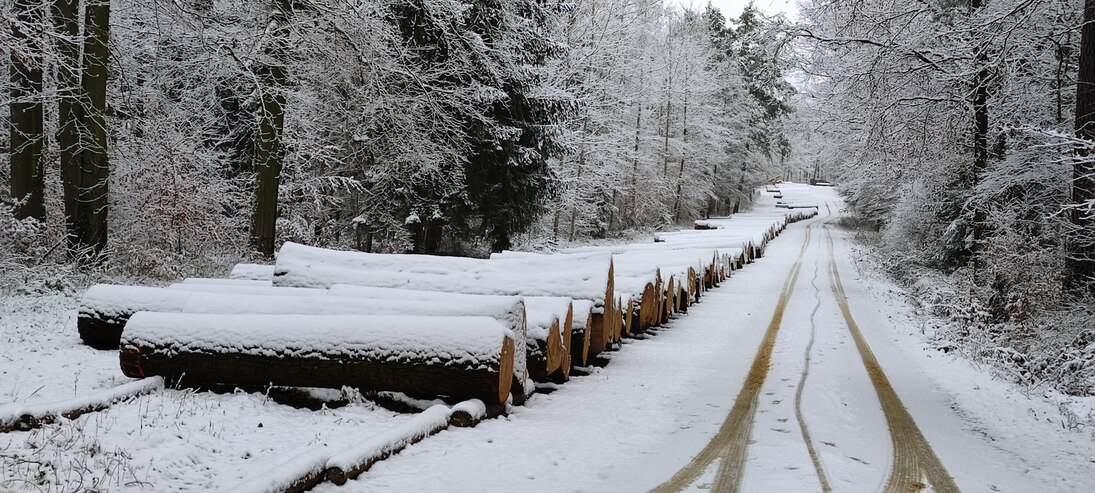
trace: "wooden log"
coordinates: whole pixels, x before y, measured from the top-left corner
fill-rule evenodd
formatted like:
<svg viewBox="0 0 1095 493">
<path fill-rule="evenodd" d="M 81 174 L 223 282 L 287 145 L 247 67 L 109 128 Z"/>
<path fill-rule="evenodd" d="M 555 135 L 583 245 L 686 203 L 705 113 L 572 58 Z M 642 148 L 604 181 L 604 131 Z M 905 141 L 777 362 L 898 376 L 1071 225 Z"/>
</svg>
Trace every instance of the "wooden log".
<svg viewBox="0 0 1095 493">
<path fill-rule="evenodd" d="M 326 479 L 337 485 L 343 485 L 349 480 L 355 478 L 372 467 L 376 463 L 399 452 L 408 446 L 418 442 L 448 427 L 450 411 L 446 406 L 437 405 L 415 416 L 405 423 L 392 429 L 369 438 L 362 443 L 348 450 L 335 455 L 328 460 L 325 475 Z"/>
<path fill-rule="evenodd" d="M 488 405 L 477 399 L 473 399 L 456 404 L 452 407 L 449 422 L 450 426 L 461 427 L 474 427 L 480 422 L 485 419 L 491 419 L 505 413 L 505 406 L 501 405 Z"/>
<path fill-rule="evenodd" d="M 272 280 L 268 279 L 264 280 L 226 278 L 185 278 L 177 284 L 188 285 L 198 284 L 205 285 L 214 285 L 225 286 L 229 289 L 236 286 L 253 287 L 272 287 Z"/>
<path fill-rule="evenodd" d="M 556 314 L 559 318 L 560 328 L 558 340 L 560 345 L 553 350 L 559 355 L 557 369 L 548 375 L 550 380 L 557 383 L 562 383 L 569 380 L 570 371 L 573 365 L 572 348 L 574 333 L 574 302 L 570 298 L 558 297 L 525 297 L 524 299 L 529 310 Z"/>
<path fill-rule="evenodd" d="M 80 337 L 85 344 L 98 349 L 117 349 L 122 330 L 131 315 L 139 311 L 155 311 L 174 312 L 181 311 L 192 294 L 188 292 L 134 287 L 99 284 L 91 287 L 82 295 L 78 311 L 77 326 Z"/>
<path fill-rule="evenodd" d="M 445 300 L 401 299 L 376 300 L 330 296 L 262 296 L 199 292 L 130 286 L 96 285 L 89 289 L 82 299 L 77 326 L 86 344 L 105 349 L 117 349 L 123 326 L 133 314 L 142 311 L 208 314 L 373 315 L 486 316 L 498 320 L 517 336 L 515 341 L 514 384 L 520 388 L 518 395 L 525 396 L 533 387 L 526 383 L 530 357 L 534 365 L 544 366 L 548 358 L 560 361 L 563 350 L 549 342 L 550 320 L 547 328 L 534 324 L 530 336 L 524 303 L 520 297 L 485 297 L 473 300 Z M 545 371 L 541 381 L 546 381 L 552 369 Z M 548 317 L 540 316 L 538 322 Z M 276 290 L 291 288 L 269 288 Z"/>
<path fill-rule="evenodd" d="M 324 289 L 281 287 L 275 287 L 271 284 L 264 281 L 244 281 L 248 284 L 214 283 L 191 283 L 185 282 L 171 284 L 166 288 L 181 291 L 215 293 L 279 296 L 325 296 L 328 292 Z"/>
<path fill-rule="evenodd" d="M 592 331 L 588 328 L 592 322 L 595 308 L 593 303 L 588 300 L 575 300 L 573 303 L 573 330 L 571 340 L 571 357 L 572 365 L 577 366 L 587 366 L 589 363 Z"/>
<path fill-rule="evenodd" d="M 666 284 L 666 291 L 663 296 L 663 310 L 661 314 L 661 318 L 660 323 L 663 324 L 668 322 L 673 311 L 676 305 L 675 298 L 677 291 L 676 287 L 677 282 L 675 277 L 671 276 Z"/>
<path fill-rule="evenodd" d="M 363 316 L 359 315 L 222 315 L 139 312 L 129 319 L 121 341 L 120 359 L 123 373 L 132 377 L 161 376 L 171 383 L 183 382 L 189 385 L 274 385 L 337 388 L 347 386 L 367 390 L 386 390 L 424 396 L 446 396 L 457 399 L 477 398 L 489 403 L 505 403 L 510 395 L 514 369 L 514 333 L 490 317 Z"/>
<path fill-rule="evenodd" d="M 74 419 L 84 414 L 105 409 L 118 402 L 154 392 L 163 388 L 164 380 L 158 376 L 124 384 L 108 389 L 95 392 L 87 395 L 54 402 L 27 405 L 15 403 L 0 406 L 0 433 L 18 430 L 25 431 L 54 422 L 59 418 Z"/>
<path fill-rule="evenodd" d="M 639 322 L 638 327 L 640 332 L 644 331 L 652 327 L 656 324 L 657 296 L 656 288 L 654 283 L 648 283 L 644 288 L 643 293 L 638 306 L 637 315 Z"/>
<path fill-rule="evenodd" d="M 325 448 L 316 448 L 298 454 L 287 461 L 281 463 L 252 477 L 247 478 L 240 482 L 224 490 L 236 493 L 301 493 L 311 490 L 325 480 L 326 465 L 332 455 Z"/>
<path fill-rule="evenodd" d="M 625 303 L 621 297 L 620 307 L 623 307 L 623 321 L 622 326 L 623 328 L 621 336 L 630 336 L 633 332 L 638 333 L 638 317 L 636 314 L 638 304 L 634 297 L 628 296 Z"/>
<path fill-rule="evenodd" d="M 549 255 L 528 256 L 508 261 L 500 261 L 418 255 L 386 255 L 355 252 L 339 252 L 309 247 L 289 242 L 284 245 L 278 256 L 274 281 L 275 286 L 324 288 L 339 284 L 394 288 L 405 288 L 473 294 L 539 296 L 559 296 L 593 301 L 596 307 L 589 328 L 592 332 L 589 352 L 594 355 L 604 349 L 611 340 L 620 311 L 615 307 L 613 262 L 610 253 L 576 259 Z"/>
<path fill-rule="evenodd" d="M 550 376 L 559 370 L 566 359 L 565 355 L 566 351 L 561 332 L 561 323 L 557 315 L 548 311 L 527 310 L 529 325 L 533 334 L 529 341 L 528 376 L 535 382 L 546 382 L 551 380 Z"/>
<path fill-rule="evenodd" d="M 573 325 L 570 298 L 556 297 L 524 297 L 454 293 L 449 292 L 347 285 L 334 285 L 329 289 L 330 296 L 351 299 L 366 299 L 373 303 L 404 304 L 408 302 L 446 305 L 453 304 L 472 306 L 486 304 L 511 303 L 515 300 L 523 300 L 526 310 L 527 364 L 529 378 L 537 382 L 555 381 L 554 374 L 567 364 L 565 374 L 569 375 L 570 358 L 568 348 Z"/>
</svg>

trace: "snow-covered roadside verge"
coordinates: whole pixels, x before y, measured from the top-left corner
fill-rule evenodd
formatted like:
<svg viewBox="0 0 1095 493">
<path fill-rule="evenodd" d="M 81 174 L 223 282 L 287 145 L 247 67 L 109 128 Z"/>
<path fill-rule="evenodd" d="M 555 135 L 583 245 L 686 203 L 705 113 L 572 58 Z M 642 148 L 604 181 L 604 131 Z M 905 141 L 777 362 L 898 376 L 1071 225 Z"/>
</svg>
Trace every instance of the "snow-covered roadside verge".
<svg viewBox="0 0 1095 493">
<path fill-rule="evenodd" d="M 1077 411 L 1091 413 L 1094 398 L 1066 396 L 1048 389 L 1019 385 L 1004 369 L 970 359 L 968 354 L 954 350 L 942 351 L 937 341 L 946 337 L 942 324 L 910 303 L 909 293 L 888 277 L 869 248 L 859 243 L 842 268 L 855 278 L 854 287 L 847 295 L 873 349 L 890 366 L 886 369 L 909 409 L 956 478 L 967 481 L 988 475 L 982 472 L 1008 463 L 1009 470 L 1052 487 L 1052 491 L 1090 491 L 1095 484 L 1095 438 L 1090 420 L 1077 419 Z M 959 437 L 964 434 L 975 436 L 993 451 L 996 460 L 968 452 Z M 945 415 L 935 412 L 928 403 L 933 400 L 946 402 L 951 411 Z M 836 229 L 833 235 L 852 236 L 848 231 Z M 1015 485 L 998 484 L 1005 491 Z M 844 243 L 849 247 L 857 244 L 850 239 Z M 877 315 L 870 314 L 866 307 L 877 311 Z"/>
<path fill-rule="evenodd" d="M 915 284 L 911 287 L 896 279 L 888 272 L 886 259 L 881 256 L 876 246 L 853 233 L 841 232 L 859 238 L 848 242 L 856 273 L 871 287 L 872 296 L 878 298 L 881 306 L 905 308 L 889 315 L 902 330 L 914 336 L 917 343 L 923 346 L 924 352 L 937 358 L 959 362 L 993 378 L 1012 392 L 1031 402 L 1030 415 L 1039 420 L 1054 423 L 1063 429 L 1075 431 L 1095 441 L 1095 396 L 1069 395 L 1058 390 L 1052 380 L 1036 378 L 1022 367 L 1038 359 L 1044 360 L 1054 358 L 1053 354 L 1036 354 L 1038 349 L 1046 352 L 1058 350 L 1067 343 L 1045 341 L 1044 345 L 1027 354 L 993 341 L 992 334 L 977 334 L 986 331 L 1006 330 L 1001 326 L 993 327 L 983 321 L 944 315 L 960 305 L 968 312 L 983 310 L 969 299 L 969 294 L 955 293 L 959 288 L 944 274 L 925 268 L 917 268 Z M 1087 363 L 1095 367 L 1095 360 Z"/>
<path fill-rule="evenodd" d="M 264 394 L 239 392 L 228 394 L 162 389 L 71 420 L 63 419 L 33 431 L 0 433 L 0 491 L 214 491 L 263 473 L 292 457 L 306 453 L 334 455 L 405 422 L 409 415 L 388 411 L 367 400 L 351 398 L 351 404 L 335 410 L 310 411 L 277 404 Z M 97 351 L 81 344 L 74 325 L 78 300 L 69 295 L 20 295 L 0 297 L 0 404 L 23 408 L 81 397 L 135 381 L 121 375 L 117 351 Z"/>
</svg>

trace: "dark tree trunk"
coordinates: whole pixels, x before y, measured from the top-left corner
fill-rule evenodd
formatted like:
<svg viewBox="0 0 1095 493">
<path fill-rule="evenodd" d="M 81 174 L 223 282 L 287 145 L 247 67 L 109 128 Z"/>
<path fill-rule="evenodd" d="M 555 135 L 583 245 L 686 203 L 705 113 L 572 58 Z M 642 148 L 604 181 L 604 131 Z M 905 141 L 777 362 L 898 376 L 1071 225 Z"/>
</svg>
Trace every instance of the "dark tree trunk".
<svg viewBox="0 0 1095 493">
<path fill-rule="evenodd" d="M 14 212 L 17 219 L 35 218 L 40 221 L 45 221 L 44 191 L 42 153 L 43 133 L 42 74 L 40 47 L 41 37 L 33 34 L 36 27 L 41 24 L 43 11 L 41 3 L 31 0 L 16 0 L 13 4 L 17 20 L 12 26 L 12 35 L 17 44 L 22 44 L 25 50 L 10 50 L 10 161 L 11 178 L 10 183 L 11 197 L 19 202 Z"/>
<path fill-rule="evenodd" d="M 1084 23 L 1082 28 L 1077 87 L 1075 125 L 1076 132 L 1079 137 L 1089 141 L 1095 141 L 1095 0 L 1086 0 L 1084 10 Z M 1095 274 L 1095 243 L 1090 240 L 1095 219 L 1090 212 L 1079 209 L 1073 209 L 1071 219 L 1076 229 L 1071 243 L 1070 280 L 1071 287 L 1078 287 L 1087 284 Z M 1090 204 L 1095 200 L 1095 168 L 1089 159 L 1089 152 L 1085 149 L 1081 149 L 1073 171 L 1072 201 L 1075 205 Z"/>
<path fill-rule="evenodd" d="M 682 199 L 683 175 L 685 165 L 685 155 L 683 149 L 680 161 L 680 165 L 677 179 L 677 183 L 675 196 L 674 211 L 674 219 L 678 224 L 681 220 L 680 208 Z M 682 129 L 682 145 L 686 145 L 687 141 L 687 120 L 688 100 L 686 96 L 683 108 Z"/>
<path fill-rule="evenodd" d="M 110 0 L 88 0 L 85 9 L 85 35 L 81 84 L 85 99 L 83 107 L 83 129 L 80 149 L 79 188 L 77 192 L 78 211 L 75 222 L 76 241 L 83 246 L 93 248 L 95 252 L 103 251 L 107 243 L 108 191 L 110 172 L 107 150 L 108 140 L 106 121 L 106 93 L 108 78 Z"/>
<path fill-rule="evenodd" d="M 56 138 L 59 151 L 59 164 L 62 183 L 65 221 L 70 247 L 78 247 L 84 237 L 79 226 L 81 211 L 79 194 L 81 187 L 81 144 L 80 129 L 83 113 L 80 98 L 80 47 L 78 38 L 80 34 L 79 0 L 54 0 L 52 7 L 52 20 L 56 35 L 53 42 L 57 57 L 56 77 L 58 89 L 58 123 Z"/>
<path fill-rule="evenodd" d="M 973 134 L 974 161 L 971 169 L 967 175 L 963 185 L 969 190 L 976 186 L 988 165 L 989 155 L 988 133 L 989 129 L 989 111 L 988 104 L 989 94 L 988 85 L 991 74 L 987 66 L 989 62 L 986 46 L 981 46 L 976 49 L 975 62 L 979 68 L 975 76 L 972 101 L 974 116 Z M 972 231 L 973 241 L 970 249 L 976 263 L 976 254 L 983 242 L 985 233 L 984 228 L 986 212 L 981 204 L 974 204 L 975 209 L 973 218 Z M 971 12 L 981 8 L 984 0 L 971 0 Z"/>
<path fill-rule="evenodd" d="M 273 257 L 278 211 L 278 195 L 282 165 L 281 159 L 284 118 L 285 97 L 281 90 L 287 80 L 287 71 L 284 64 L 288 47 L 287 33 L 292 5 L 286 0 L 273 0 L 270 22 L 272 29 L 265 49 L 266 63 L 257 69 L 260 82 L 261 103 L 257 138 L 255 143 L 254 162 L 256 177 L 251 226 L 251 244 L 256 251 L 268 257 Z"/>
</svg>

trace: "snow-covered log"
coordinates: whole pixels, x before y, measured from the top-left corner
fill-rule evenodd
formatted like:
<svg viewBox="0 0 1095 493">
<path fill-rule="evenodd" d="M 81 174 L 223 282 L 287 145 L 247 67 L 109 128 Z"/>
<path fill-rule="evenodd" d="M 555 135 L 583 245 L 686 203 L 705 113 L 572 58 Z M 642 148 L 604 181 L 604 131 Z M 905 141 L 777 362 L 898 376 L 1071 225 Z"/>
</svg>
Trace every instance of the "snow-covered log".
<svg viewBox="0 0 1095 493">
<path fill-rule="evenodd" d="M 153 392 L 163 388 L 164 380 L 158 376 L 124 384 L 84 396 L 76 397 L 57 402 L 33 404 L 28 405 L 15 403 L 0 406 L 0 433 L 16 430 L 28 430 L 54 421 L 59 417 L 74 419 L 80 415 L 105 409 L 117 402 Z"/>
<path fill-rule="evenodd" d="M 505 405 L 488 405 L 477 399 L 471 399 L 457 404 L 452 407 L 449 422 L 450 426 L 461 427 L 473 427 L 483 420 L 496 417 L 504 413 L 505 409 Z"/>
<path fill-rule="evenodd" d="M 192 293 L 186 291 L 100 284 L 91 287 L 82 295 L 78 311 L 77 326 L 80 337 L 85 344 L 98 349 L 117 349 L 121 331 L 130 317 L 139 310 L 173 312 L 181 311 Z"/>
<path fill-rule="evenodd" d="M 236 287 L 240 286 L 249 287 L 272 287 L 272 280 L 268 279 L 264 280 L 240 279 L 232 278 L 185 278 L 177 284 L 192 285 L 192 284 L 211 285 L 216 285 L 230 287 Z"/>
<path fill-rule="evenodd" d="M 558 296 L 594 301 L 598 308 L 589 326 L 591 333 L 590 353 L 599 353 L 611 342 L 618 329 L 620 316 L 614 302 L 614 273 L 611 255 L 607 254 L 576 259 L 561 259 L 554 256 L 533 256 L 510 262 L 418 255 L 390 255 L 326 250 L 287 242 L 278 255 L 274 281 L 275 286 L 326 288 L 338 284 L 492 295 Z"/>
<path fill-rule="evenodd" d="M 623 287 L 628 281 L 622 281 L 618 276 L 617 285 L 621 287 L 621 291 L 638 291 L 637 298 L 633 297 L 627 309 L 628 314 L 625 332 L 629 335 L 638 334 L 657 324 L 657 313 L 658 305 L 656 287 L 656 282 L 645 282 L 641 279 L 636 279 L 636 287 L 629 289 Z M 640 289 L 637 284 L 643 285 Z"/>
<path fill-rule="evenodd" d="M 563 372 L 564 381 L 569 372 L 570 359 L 568 348 L 573 324 L 570 298 L 528 297 L 472 294 L 348 285 L 334 285 L 328 290 L 332 298 L 342 297 L 351 300 L 367 300 L 371 303 L 382 305 L 404 306 L 408 303 L 445 306 L 494 306 L 523 300 L 526 308 L 528 377 L 537 382 L 545 382 L 558 372 Z"/>
<path fill-rule="evenodd" d="M 419 441 L 448 427 L 451 410 L 444 405 L 436 405 L 420 413 L 401 425 L 382 433 L 369 438 L 359 445 L 331 457 L 327 462 L 326 478 L 337 485 L 342 485 L 371 468 L 375 463 L 388 457 Z"/>
<path fill-rule="evenodd" d="M 232 279 L 270 281 L 273 279 L 274 269 L 274 265 L 240 263 L 234 266 L 229 277 Z"/>
<path fill-rule="evenodd" d="M 167 288 L 181 291 L 259 295 L 286 296 L 323 296 L 328 293 L 325 289 L 274 287 L 270 284 L 237 285 L 222 283 L 183 283 L 170 284 Z M 260 283 L 257 281 L 247 281 L 251 283 Z"/>
<path fill-rule="evenodd" d="M 590 321 L 594 318 L 594 304 L 588 300 L 574 300 L 572 306 L 573 319 L 572 330 L 570 340 L 570 358 L 572 366 L 584 366 L 588 365 L 589 350 L 591 343 L 591 331 L 588 329 Z"/>
<path fill-rule="evenodd" d="M 492 403 L 504 403 L 509 396 L 514 372 L 514 333 L 491 317 L 372 316 L 352 315 L 230 315 L 139 312 L 131 317 L 121 339 L 120 356 L 123 373 L 130 377 L 162 376 L 169 381 L 199 386 L 212 384 L 249 385 L 273 385 L 338 388 L 346 386 L 367 390 L 387 390 L 425 396 L 446 396 L 463 399 L 476 398 Z"/>
<path fill-rule="evenodd" d="M 555 314 L 559 321 L 559 343 L 558 364 L 555 370 L 548 375 L 554 382 L 561 383 L 568 380 L 573 363 L 571 347 L 574 342 L 574 302 L 570 298 L 562 297 L 525 297 L 525 302 L 530 312 L 542 312 Z"/>
<path fill-rule="evenodd" d="M 566 349 L 549 344 L 549 329 L 533 325 L 533 336 L 529 335 L 524 304 L 520 297 L 485 297 L 474 302 L 451 300 L 426 303 L 421 299 L 374 300 L 359 298 L 343 298 L 332 296 L 263 296 L 181 291 L 145 287 L 96 285 L 89 302 L 81 304 L 80 333 L 85 341 L 94 341 L 94 347 L 116 349 L 125 323 L 133 314 L 141 311 L 213 314 L 359 315 L 482 316 L 493 317 L 517 335 L 514 368 L 514 382 L 523 389 L 525 380 L 529 378 L 526 361 L 531 359 L 542 367 L 549 358 L 558 360 Z M 110 324 L 96 324 L 94 316 L 85 317 L 85 313 L 109 315 Z"/>
<path fill-rule="evenodd" d="M 325 480 L 326 465 L 332 454 L 325 448 L 317 448 L 297 455 L 264 471 L 260 474 L 250 477 L 223 490 L 226 493 L 301 493 L 310 490 Z"/>
</svg>

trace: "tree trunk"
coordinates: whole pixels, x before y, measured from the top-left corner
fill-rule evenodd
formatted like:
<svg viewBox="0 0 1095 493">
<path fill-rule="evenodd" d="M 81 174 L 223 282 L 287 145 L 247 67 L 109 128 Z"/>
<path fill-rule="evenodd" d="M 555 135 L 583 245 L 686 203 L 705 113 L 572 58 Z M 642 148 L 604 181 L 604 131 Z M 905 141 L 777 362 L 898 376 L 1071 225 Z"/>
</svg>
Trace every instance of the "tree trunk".
<svg viewBox="0 0 1095 493">
<path fill-rule="evenodd" d="M 669 89 L 667 89 L 666 114 L 664 129 L 663 161 L 663 178 L 667 176 L 668 171 L 669 153 L 669 138 L 671 115 L 672 110 L 670 94 L 672 79 L 670 76 L 669 83 Z"/>
<path fill-rule="evenodd" d="M 639 157 L 642 115 L 643 106 L 640 98 L 635 105 L 637 111 L 635 123 L 635 131 L 633 151 L 633 164 L 632 168 L 630 198 L 629 216 L 628 226 L 634 225 L 637 216 L 636 209 L 636 200 L 639 192 L 637 187 L 639 168 Z M 640 74 L 639 84 L 640 90 L 643 86 L 645 75 L 645 69 Z"/>
<path fill-rule="evenodd" d="M 285 97 L 281 90 L 287 80 L 287 71 L 284 64 L 288 47 L 287 32 L 292 7 L 288 0 L 274 0 L 268 30 L 269 39 L 264 50 L 265 63 L 256 70 L 259 79 L 261 98 L 258 133 L 255 143 L 254 162 L 256 177 L 251 226 L 251 244 L 256 251 L 268 257 L 273 257 L 278 211 L 278 195 L 282 165 L 281 159 L 284 118 Z"/>
<path fill-rule="evenodd" d="M 987 66 L 989 62 L 986 45 L 977 48 L 975 63 L 979 67 L 974 79 L 974 91 L 972 104 L 974 113 L 974 137 L 973 141 L 974 153 L 974 160 L 972 168 L 964 184 L 968 191 L 975 187 L 988 165 L 989 155 L 988 135 L 989 129 L 988 86 L 991 75 Z M 984 240 L 985 230 L 986 212 L 981 204 L 974 204 L 975 209 L 973 219 L 971 252 L 974 256 L 974 261 L 978 262 L 976 255 Z M 981 8 L 983 4 L 983 0 L 971 0 L 971 12 Z"/>
<path fill-rule="evenodd" d="M 405 422 L 387 431 L 380 437 L 374 437 L 346 451 L 333 456 L 327 462 L 327 468 L 324 472 L 324 477 L 329 481 L 340 486 L 364 473 L 377 463 L 399 452 L 408 446 L 416 443 L 448 427 L 451 418 L 450 411 L 443 405 L 435 405 L 430 408 L 410 418 Z M 454 409 L 462 406 L 466 403 L 459 403 Z M 497 407 L 488 402 L 488 407 Z"/>
<path fill-rule="evenodd" d="M 681 198 L 683 183 L 683 173 L 685 165 L 685 152 L 681 151 L 680 166 L 678 174 L 674 208 L 674 218 L 677 223 L 681 222 L 680 212 Z M 687 145 L 687 121 L 688 99 L 686 95 L 683 107 L 682 126 L 682 146 Z"/>
<path fill-rule="evenodd" d="M 107 151 L 108 141 L 106 122 L 106 93 L 108 80 L 110 0 L 89 0 L 85 5 L 85 31 L 81 85 L 83 93 L 83 122 L 80 142 L 79 173 L 77 196 L 78 212 L 75 218 L 75 240 L 81 247 L 90 247 L 97 253 L 105 249 L 108 239 L 108 192 L 110 169 Z"/>
<path fill-rule="evenodd" d="M 569 240 L 572 242 L 576 240 L 576 236 L 577 204 L 579 200 L 581 181 L 583 170 L 585 165 L 586 147 L 585 143 L 587 126 L 589 121 L 588 114 L 583 121 L 580 134 L 582 139 L 579 150 L 577 165 L 577 173 L 574 185 L 576 195 L 574 204 L 571 209 Z"/>
<path fill-rule="evenodd" d="M 1091 212 L 1085 211 L 1079 208 L 1095 203 L 1095 166 L 1090 161 L 1089 151 L 1081 148 L 1073 170 L 1072 201 L 1077 208 L 1072 211 L 1071 218 L 1076 230 L 1071 242 L 1070 274 L 1069 279 L 1071 287 L 1075 288 L 1088 285 L 1095 274 L 1095 242 L 1090 238 L 1095 221 Z M 1081 44 L 1077 85 L 1075 128 L 1078 137 L 1095 142 L 1095 0 L 1086 0 L 1084 8 L 1084 22 L 1081 33 Z"/>
<path fill-rule="evenodd" d="M 15 0 L 13 5 L 17 21 L 12 26 L 12 37 L 26 48 L 22 51 L 11 50 L 10 63 L 10 172 L 10 189 L 12 198 L 18 202 L 14 212 L 17 219 L 33 218 L 45 222 L 44 190 L 42 152 L 43 133 L 42 75 L 41 38 L 33 32 L 42 24 L 42 3 L 29 0 Z"/>
<path fill-rule="evenodd" d="M 62 182 L 65 223 L 69 248 L 78 248 L 82 241 L 80 196 L 81 182 L 81 143 L 80 128 L 83 117 L 80 92 L 80 47 L 78 38 L 80 34 L 79 0 L 55 0 L 52 4 L 52 20 L 56 35 L 53 39 L 57 57 L 56 75 L 58 90 L 58 125 L 56 133 L 60 171 Z"/>
</svg>

